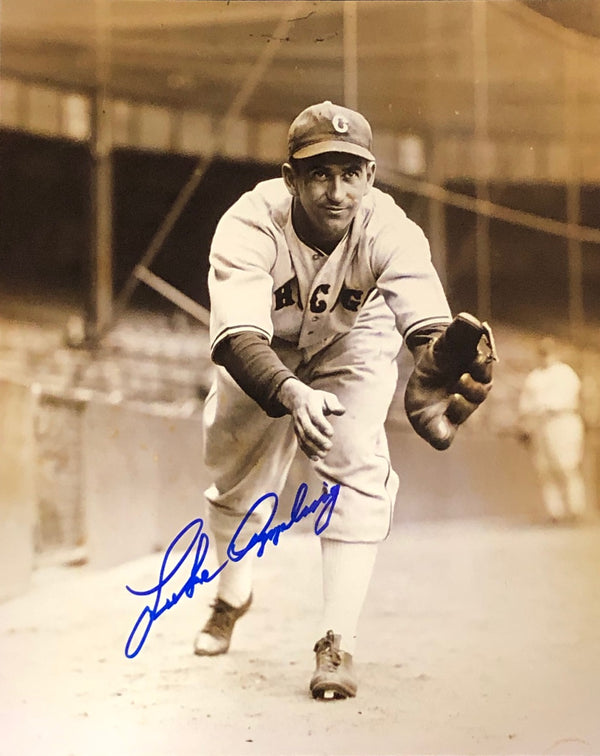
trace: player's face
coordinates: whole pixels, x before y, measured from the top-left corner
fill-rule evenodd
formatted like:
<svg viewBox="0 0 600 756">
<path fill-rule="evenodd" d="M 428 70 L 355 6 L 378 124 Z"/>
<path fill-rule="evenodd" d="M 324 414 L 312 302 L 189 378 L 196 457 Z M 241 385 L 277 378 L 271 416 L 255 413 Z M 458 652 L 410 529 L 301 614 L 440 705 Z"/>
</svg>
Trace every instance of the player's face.
<svg viewBox="0 0 600 756">
<path fill-rule="evenodd" d="M 294 208 L 294 226 L 303 240 L 329 252 L 345 234 L 356 214 L 362 199 L 369 190 L 374 180 L 375 166 L 363 159 L 340 153 L 327 153 L 322 155 L 295 161 L 294 168 L 287 163 L 284 167 L 283 172 L 288 188 L 297 201 Z"/>
</svg>

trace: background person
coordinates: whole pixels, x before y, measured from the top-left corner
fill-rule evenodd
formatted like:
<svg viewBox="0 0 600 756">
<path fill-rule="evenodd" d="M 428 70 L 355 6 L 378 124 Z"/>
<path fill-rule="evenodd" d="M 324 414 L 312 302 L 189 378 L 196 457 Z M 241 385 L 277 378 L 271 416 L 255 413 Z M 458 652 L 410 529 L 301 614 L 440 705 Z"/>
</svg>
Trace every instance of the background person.
<svg viewBox="0 0 600 756">
<path fill-rule="evenodd" d="M 530 447 L 534 465 L 541 482 L 543 502 L 548 516 L 553 523 L 582 517 L 586 507 L 586 494 L 582 468 L 584 448 L 584 425 L 580 412 L 581 381 L 572 367 L 560 360 L 556 343 L 550 336 L 541 340 L 538 350 L 539 365 L 526 376 L 519 402 L 519 410 L 521 437 Z"/>
</svg>

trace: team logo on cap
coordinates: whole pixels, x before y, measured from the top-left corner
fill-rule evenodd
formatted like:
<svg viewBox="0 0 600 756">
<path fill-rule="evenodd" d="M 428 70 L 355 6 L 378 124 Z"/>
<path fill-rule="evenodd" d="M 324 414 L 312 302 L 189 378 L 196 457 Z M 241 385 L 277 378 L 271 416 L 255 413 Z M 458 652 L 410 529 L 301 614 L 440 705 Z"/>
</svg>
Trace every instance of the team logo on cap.
<svg viewBox="0 0 600 756">
<path fill-rule="evenodd" d="M 335 131 L 341 134 L 347 133 L 349 129 L 349 124 L 346 118 L 342 114 L 338 114 L 333 117 L 332 122 L 333 127 Z"/>
</svg>

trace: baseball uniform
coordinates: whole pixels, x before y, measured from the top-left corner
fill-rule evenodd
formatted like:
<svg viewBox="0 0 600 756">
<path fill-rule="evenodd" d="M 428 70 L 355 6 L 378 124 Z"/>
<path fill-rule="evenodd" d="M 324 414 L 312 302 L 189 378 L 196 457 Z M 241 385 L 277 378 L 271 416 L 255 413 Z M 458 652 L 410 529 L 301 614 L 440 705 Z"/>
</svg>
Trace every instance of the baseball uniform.
<svg viewBox="0 0 600 756">
<path fill-rule="evenodd" d="M 477 340 L 482 326 L 471 316 L 452 323 L 448 303 L 432 263 L 426 237 L 389 195 L 373 187 L 375 167 L 370 126 L 362 115 L 327 101 L 307 108 L 292 123 L 288 136 L 288 162 L 282 165 L 282 178 L 263 182 L 242 196 L 220 219 L 210 251 L 211 351 L 218 370 L 204 409 L 205 461 L 214 481 L 207 491 L 210 525 L 221 570 L 212 614 L 194 640 L 194 653 L 206 657 L 228 652 L 234 625 L 252 604 L 252 561 L 231 559 L 231 540 L 243 520 L 260 532 L 271 514 L 272 498 L 267 496 L 265 508 L 252 506 L 268 493 L 281 493 L 298 444 L 328 491 L 338 491 L 328 524 L 320 530 L 323 586 L 323 612 L 315 646 L 316 667 L 309 686 L 314 699 L 354 697 L 357 687 L 352 664 L 358 621 L 375 561 L 378 544 L 389 532 L 399 481 L 391 466 L 384 425 L 397 382 L 397 355 L 404 338 L 416 362 L 405 391 L 406 416 L 417 433 L 439 450 L 448 447 L 457 429 L 485 398 L 491 386 L 491 366 L 473 351 L 458 349 L 457 335 L 474 324 Z"/>
<path fill-rule="evenodd" d="M 585 489 L 581 469 L 583 459 L 584 427 L 579 411 L 580 379 L 570 366 L 555 359 L 549 364 L 534 369 L 526 378 L 520 398 L 520 415 L 531 439 L 534 464 L 541 480 L 544 503 L 549 517 L 558 520 L 570 515 L 581 515 L 585 508 Z"/>
<path fill-rule="evenodd" d="M 335 444 L 325 459 L 314 462 L 317 473 L 328 483 L 342 483 L 342 491 L 326 533 L 327 537 L 350 541 L 379 541 L 388 534 L 399 479 L 390 467 L 384 424 L 397 379 L 396 357 L 403 337 L 428 325 L 450 322 L 449 306 L 431 261 L 428 244 L 422 230 L 406 216 L 390 196 L 373 187 L 365 197 L 349 231 L 328 256 L 301 242 L 291 222 L 292 198 L 281 178 L 264 182 L 240 198 L 222 217 L 215 234 L 210 254 L 211 346 L 213 352 L 224 338 L 243 331 L 264 335 L 284 364 L 309 386 L 333 392 L 350 411 L 335 420 Z M 271 418 L 241 390 L 223 368 L 219 368 L 205 405 L 205 461 L 215 480 L 206 493 L 210 506 L 211 527 L 221 535 L 229 534 L 252 503 L 264 493 L 281 490 L 297 447 L 289 417 Z"/>
</svg>

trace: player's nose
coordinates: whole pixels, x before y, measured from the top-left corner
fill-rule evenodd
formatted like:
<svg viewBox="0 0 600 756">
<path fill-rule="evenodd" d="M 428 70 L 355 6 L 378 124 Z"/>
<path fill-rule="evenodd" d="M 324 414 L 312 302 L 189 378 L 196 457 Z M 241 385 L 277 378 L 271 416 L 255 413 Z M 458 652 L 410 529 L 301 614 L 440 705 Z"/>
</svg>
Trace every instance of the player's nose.
<svg viewBox="0 0 600 756">
<path fill-rule="evenodd" d="M 341 176 L 334 175 L 330 179 L 328 183 L 327 191 L 328 199 L 335 203 L 341 202 L 344 196 L 344 192 L 343 181 Z"/>
</svg>

